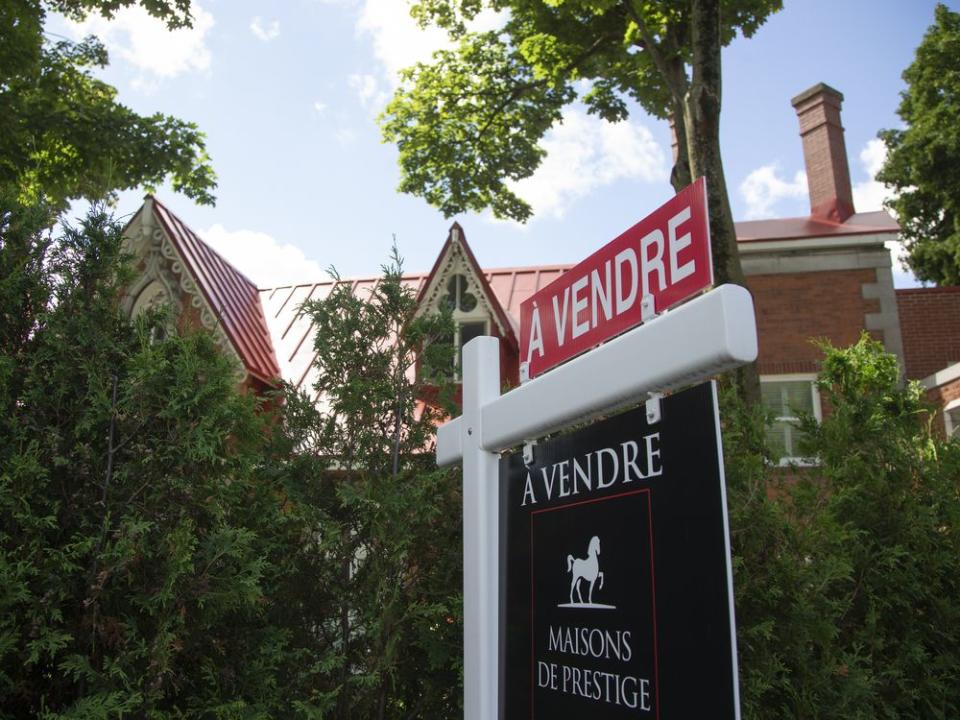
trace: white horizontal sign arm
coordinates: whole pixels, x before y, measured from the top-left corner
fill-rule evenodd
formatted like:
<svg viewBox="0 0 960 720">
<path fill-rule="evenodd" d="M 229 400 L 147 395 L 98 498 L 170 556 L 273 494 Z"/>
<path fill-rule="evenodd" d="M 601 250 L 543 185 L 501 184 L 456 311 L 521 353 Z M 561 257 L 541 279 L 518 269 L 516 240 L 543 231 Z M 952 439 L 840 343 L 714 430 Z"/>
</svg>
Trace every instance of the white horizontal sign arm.
<svg viewBox="0 0 960 720">
<path fill-rule="evenodd" d="M 725 284 L 713 290 L 501 396 L 481 409 L 483 433 L 480 446 L 489 451 L 501 451 L 530 438 L 536 438 L 574 422 L 641 399 L 647 392 L 668 390 L 690 385 L 753 360 L 757 357 L 756 327 L 752 298 L 744 287 Z"/>
<path fill-rule="evenodd" d="M 462 417 L 457 417 L 439 426 L 437 430 L 436 453 L 438 465 L 442 467 L 456 463 L 462 459 L 461 431 Z"/>
<path fill-rule="evenodd" d="M 485 451 L 498 452 L 572 423 L 641 399 L 649 392 L 668 390 L 692 384 L 756 359 L 758 351 L 754 308 L 750 293 L 741 286 L 723 285 L 501 396 L 479 408 L 482 418 L 480 444 Z M 437 460 L 442 466 L 461 459 L 460 433 L 454 428 L 463 421 L 458 417 L 438 429 Z"/>
</svg>

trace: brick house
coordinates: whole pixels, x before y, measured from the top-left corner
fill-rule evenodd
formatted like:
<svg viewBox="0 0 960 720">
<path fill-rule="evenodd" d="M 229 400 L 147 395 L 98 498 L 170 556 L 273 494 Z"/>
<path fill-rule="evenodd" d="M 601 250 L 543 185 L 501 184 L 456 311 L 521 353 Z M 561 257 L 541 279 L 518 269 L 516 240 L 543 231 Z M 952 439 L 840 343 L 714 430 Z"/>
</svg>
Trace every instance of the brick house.
<svg viewBox="0 0 960 720">
<path fill-rule="evenodd" d="M 960 288 L 894 291 L 890 253 L 884 243 L 897 237 L 898 225 L 886 212 L 855 212 L 840 113 L 842 94 L 821 83 L 792 99 L 799 121 L 810 194 L 810 212 L 808 216 L 737 223 L 736 228 L 747 284 L 755 298 L 759 338 L 759 364 L 764 402 L 776 410 L 779 419 L 769 432 L 785 457 L 796 455 L 792 418 L 798 408 L 820 415 L 819 399 L 811 382 L 819 368 L 819 351 L 810 339 L 823 338 L 841 347 L 855 342 L 866 330 L 898 357 L 907 377 L 921 379 L 947 410 L 946 429 L 951 432 L 960 422 Z M 331 280 L 258 289 L 156 200 L 149 197 L 125 230 L 142 275 L 127 294 L 130 313 L 154 302 L 173 302 L 179 325 L 209 328 L 237 360 L 241 381 L 252 390 L 263 389 L 279 376 L 304 389 L 313 387 L 313 329 L 297 311 L 303 300 L 324 298 L 334 286 Z M 509 382 L 518 382 L 519 309 L 522 301 L 561 275 L 569 266 L 485 268 L 478 262 L 460 225 L 454 222 L 431 270 L 407 275 L 404 281 L 417 293 L 421 312 L 430 312 L 446 302 L 454 309 L 457 349 L 477 335 L 493 335 L 501 338 L 501 376 Z M 359 294 L 376 282 L 375 277 L 344 279 Z"/>
</svg>

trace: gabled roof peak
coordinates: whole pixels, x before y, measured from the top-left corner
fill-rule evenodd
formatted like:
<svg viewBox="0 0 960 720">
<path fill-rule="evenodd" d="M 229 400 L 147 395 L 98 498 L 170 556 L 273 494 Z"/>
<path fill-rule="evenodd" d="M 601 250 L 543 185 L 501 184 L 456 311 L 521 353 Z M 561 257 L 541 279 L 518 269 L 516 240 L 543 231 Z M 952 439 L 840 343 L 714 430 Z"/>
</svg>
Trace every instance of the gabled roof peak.
<svg viewBox="0 0 960 720">
<path fill-rule="evenodd" d="M 465 234 L 461 225 L 455 220 L 451 225 L 448 232 L 448 241 L 457 242 L 466 245 Z"/>
<path fill-rule="evenodd" d="M 269 385 L 281 374 L 255 284 L 212 248 L 197 234 L 155 197 L 148 195 L 137 214 L 146 213 L 144 219 L 154 220 L 172 244 L 200 294 L 226 335 L 248 373 Z"/>
<path fill-rule="evenodd" d="M 466 239 L 465 233 L 459 223 L 455 221 L 450 226 L 447 238 L 431 270 L 422 286 L 417 299 L 419 304 L 424 305 L 425 300 L 435 289 L 439 274 L 444 270 L 445 263 L 451 262 L 453 254 L 460 252 L 470 272 L 474 277 L 495 317 L 495 322 L 499 326 L 504 340 L 517 347 L 516 327 L 490 286 L 487 276 L 477 261 Z"/>
</svg>

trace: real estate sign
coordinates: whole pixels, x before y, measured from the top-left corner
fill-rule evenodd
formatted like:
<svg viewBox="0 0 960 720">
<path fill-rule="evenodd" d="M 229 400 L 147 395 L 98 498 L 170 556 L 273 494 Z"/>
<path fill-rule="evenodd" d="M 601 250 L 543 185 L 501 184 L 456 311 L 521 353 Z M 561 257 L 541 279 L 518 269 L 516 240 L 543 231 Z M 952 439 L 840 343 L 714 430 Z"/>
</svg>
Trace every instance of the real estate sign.
<svg viewBox="0 0 960 720">
<path fill-rule="evenodd" d="M 704 178 L 700 178 L 651 214 L 522 303 L 520 335 L 521 361 L 526 362 L 530 378 L 640 323 L 644 315 L 642 306 L 645 296 L 652 300 L 651 312 L 659 313 L 711 285 L 713 276 Z"/>
<path fill-rule="evenodd" d="M 651 426 L 641 408 L 537 445 L 534 464 L 527 466 L 518 452 L 500 460 L 500 676 L 501 718 L 593 718 L 732 719 L 739 717 L 730 558 L 715 385 L 711 381 L 664 399 L 661 420 Z"/>
</svg>

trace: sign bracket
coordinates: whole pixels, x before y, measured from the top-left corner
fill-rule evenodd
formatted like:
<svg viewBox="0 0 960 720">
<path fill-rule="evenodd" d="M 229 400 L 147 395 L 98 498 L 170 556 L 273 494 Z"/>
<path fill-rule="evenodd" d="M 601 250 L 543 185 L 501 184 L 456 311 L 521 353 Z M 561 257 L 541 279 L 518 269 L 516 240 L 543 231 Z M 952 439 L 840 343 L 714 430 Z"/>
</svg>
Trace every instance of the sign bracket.
<svg viewBox="0 0 960 720">
<path fill-rule="evenodd" d="M 640 306 L 641 314 L 641 322 L 645 323 L 657 317 L 658 314 L 655 308 L 655 300 L 654 296 L 650 294 L 642 295 Z"/>
<path fill-rule="evenodd" d="M 525 441 L 523 448 L 523 459 L 525 465 L 530 466 L 534 464 L 535 460 L 535 447 L 537 444 L 536 440 Z"/>
<path fill-rule="evenodd" d="M 654 424 L 659 422 L 661 418 L 661 401 L 663 394 L 659 392 L 650 392 L 645 404 L 645 413 L 648 424 Z M 646 324 L 657 318 L 660 314 L 656 312 L 655 297 L 649 293 L 642 296 L 640 307 L 641 311 L 641 321 Z"/>
<path fill-rule="evenodd" d="M 661 405 L 661 401 L 664 397 L 662 393 L 656 392 L 650 392 L 645 404 L 645 413 L 648 424 L 655 424 L 659 422 L 662 416 Z"/>
<path fill-rule="evenodd" d="M 537 443 L 536 439 L 524 441 L 523 450 L 523 458 L 525 465 L 530 466 L 534 464 L 535 460 L 535 455 L 534 448 Z M 529 371 L 529 363 L 525 361 L 520 363 L 519 373 L 520 383 L 523 384 L 529 382 L 531 379 Z"/>
</svg>

